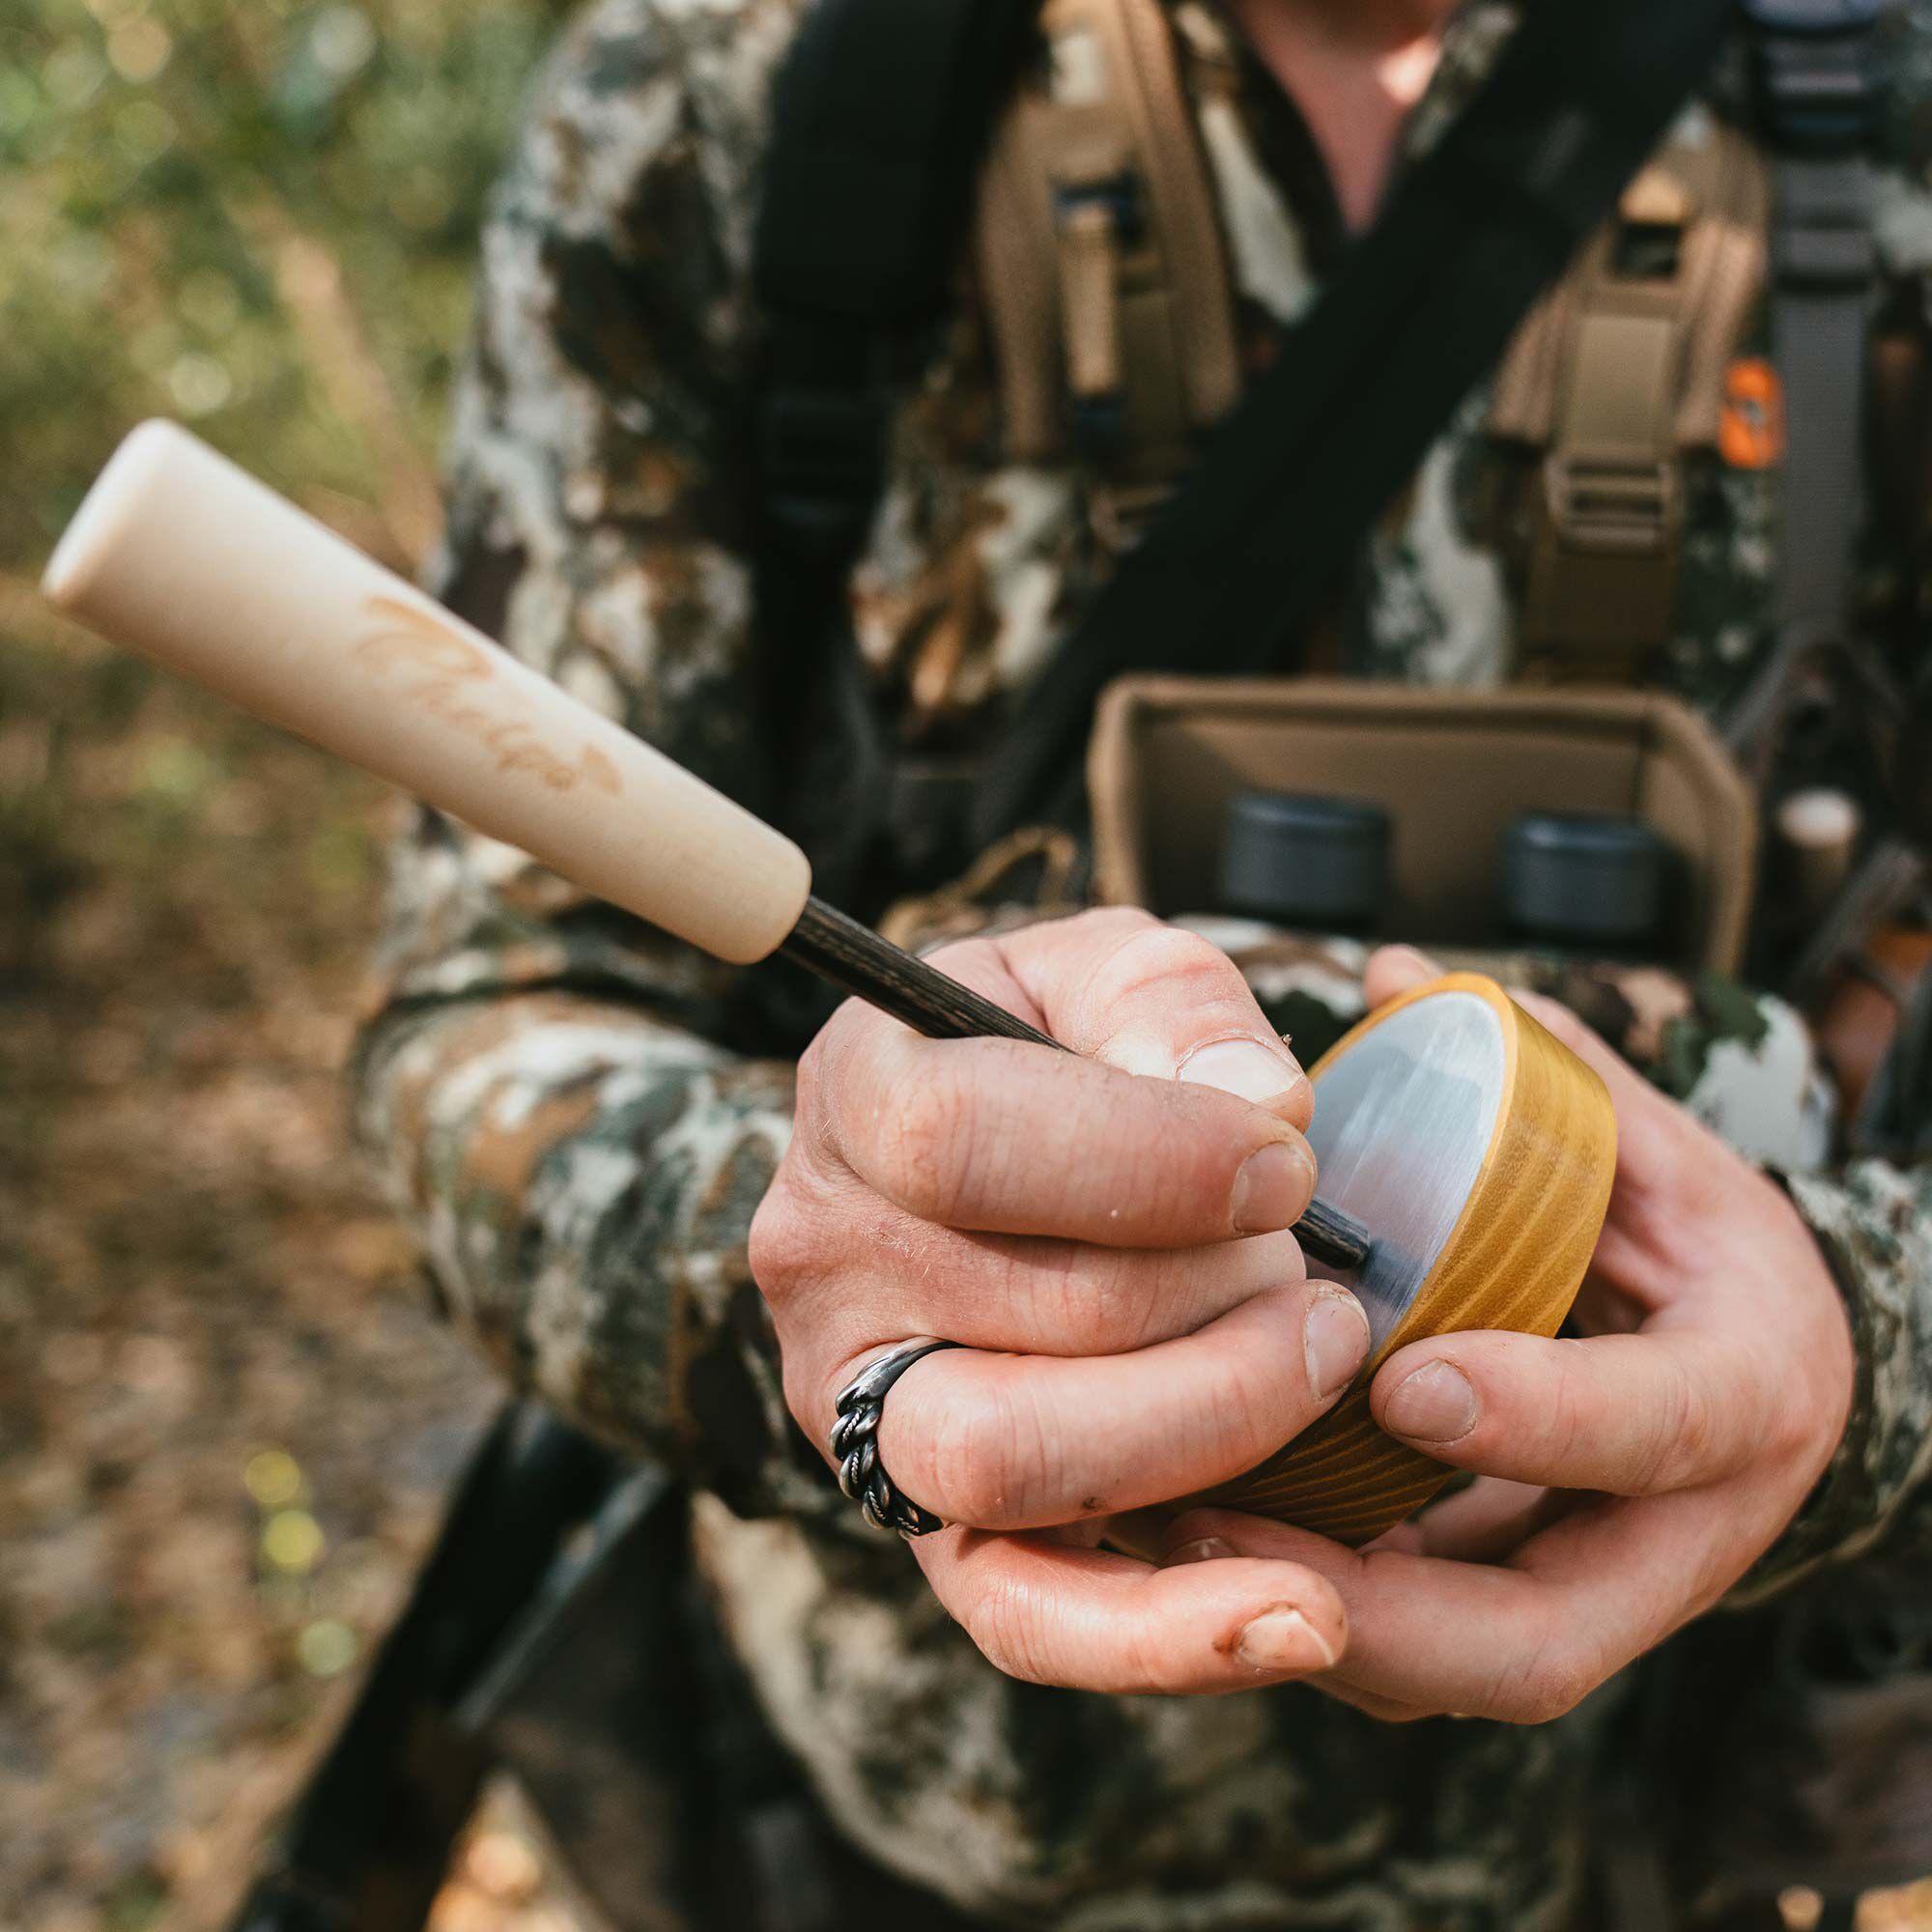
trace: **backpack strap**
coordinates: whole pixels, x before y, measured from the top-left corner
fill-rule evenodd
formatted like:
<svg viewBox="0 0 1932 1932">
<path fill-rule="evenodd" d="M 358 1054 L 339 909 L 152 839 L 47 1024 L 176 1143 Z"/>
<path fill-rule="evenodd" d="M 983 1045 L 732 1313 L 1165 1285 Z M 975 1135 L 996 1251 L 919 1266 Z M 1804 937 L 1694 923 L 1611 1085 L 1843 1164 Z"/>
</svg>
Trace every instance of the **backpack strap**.
<svg viewBox="0 0 1932 1932">
<path fill-rule="evenodd" d="M 1780 589 L 1785 622 L 1834 630 L 1843 625 L 1865 497 L 1861 443 L 1869 297 L 1877 272 L 1870 144 L 1876 106 L 1870 51 L 1887 0 L 1744 0 L 1757 46 L 1761 107 L 1776 155 L 1773 316 L 1774 353 L 1783 377 L 1787 429 L 1787 473 Z"/>
<path fill-rule="evenodd" d="M 1491 415 L 1492 434 L 1523 448 L 1522 502 L 1511 522 L 1523 582 L 1518 631 L 1519 672 L 1533 681 L 1628 682 L 1641 674 L 1668 639 L 1675 619 L 1684 520 L 1683 458 L 1723 441 L 1734 357 L 1765 292 L 1770 189 L 1767 166 L 1747 136 L 1702 115 L 1679 129 L 1625 191 L 1615 214 L 1588 242 L 1576 267 L 1517 338 L 1498 381 Z M 1776 456 L 1762 448 L 1733 453 L 1761 468 Z"/>
<path fill-rule="evenodd" d="M 804 555 L 851 555 L 863 540 L 879 494 L 885 427 L 912 338 L 943 309 L 972 186 L 995 109 L 1011 83 L 1038 0 L 815 0 L 778 76 L 753 253 L 754 285 L 769 325 L 758 451 L 762 491 L 774 530 Z"/>
<path fill-rule="evenodd" d="M 1876 112 L 1872 43 L 1889 0 L 1740 0 L 1751 32 L 1760 116 L 1776 156 L 1772 301 L 1773 352 L 1783 388 L 1786 447 L 1778 592 L 1779 632 L 1767 666 L 1725 723 L 1725 736 L 1742 752 L 1758 754 L 1777 717 L 1792 670 L 1817 647 L 1843 641 L 1865 502 L 1862 435 L 1870 298 L 1879 268 L 1873 227 L 1873 172 L 1868 154 Z"/>
<path fill-rule="evenodd" d="M 980 194 L 977 244 L 980 285 L 998 355 L 1007 453 L 1017 462 L 1049 462 L 1074 455 L 1094 467 L 1105 497 L 1127 508 L 1104 521 L 1131 530 L 1136 507 L 1156 502 L 1193 462 L 1200 436 L 1235 405 L 1240 379 L 1232 282 L 1212 188 L 1186 91 L 1177 36 L 1159 0 L 1047 0 L 1041 17 L 1045 57 L 1030 69 L 998 131 Z"/>
<path fill-rule="evenodd" d="M 796 826 L 827 893 L 842 900 L 858 894 L 883 814 L 889 779 L 875 725 L 862 696 L 847 610 L 847 583 L 883 494 L 888 430 L 898 393 L 910 382 L 930 327 L 947 306 L 976 175 L 994 118 L 1024 55 L 1040 0 L 813 0 L 776 80 L 753 252 L 753 282 L 767 327 L 752 440 L 757 507 L 755 605 L 774 794 L 814 800 L 813 824 Z"/>
</svg>

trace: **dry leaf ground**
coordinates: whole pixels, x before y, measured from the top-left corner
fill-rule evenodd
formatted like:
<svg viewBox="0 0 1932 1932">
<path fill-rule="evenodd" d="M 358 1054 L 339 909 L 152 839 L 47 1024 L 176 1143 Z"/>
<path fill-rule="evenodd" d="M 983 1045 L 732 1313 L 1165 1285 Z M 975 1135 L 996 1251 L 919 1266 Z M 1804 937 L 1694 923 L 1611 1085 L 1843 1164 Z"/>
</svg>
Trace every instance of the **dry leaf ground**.
<svg viewBox="0 0 1932 1932">
<path fill-rule="evenodd" d="M 349 1154 L 339 1075 L 378 898 L 375 852 L 384 803 L 303 749 L 242 724 L 70 634 L 48 631 L 6 647 L 0 875 L 0 1927 L 23 1932 L 135 1932 L 154 1923 L 216 1923 L 406 1586 L 449 1480 L 497 1395 L 482 1368 L 431 1315 L 403 1246 Z M 473 1851 L 448 1896 L 462 1926 L 522 1925 L 521 1881 L 498 1898 L 475 1879 Z"/>
</svg>

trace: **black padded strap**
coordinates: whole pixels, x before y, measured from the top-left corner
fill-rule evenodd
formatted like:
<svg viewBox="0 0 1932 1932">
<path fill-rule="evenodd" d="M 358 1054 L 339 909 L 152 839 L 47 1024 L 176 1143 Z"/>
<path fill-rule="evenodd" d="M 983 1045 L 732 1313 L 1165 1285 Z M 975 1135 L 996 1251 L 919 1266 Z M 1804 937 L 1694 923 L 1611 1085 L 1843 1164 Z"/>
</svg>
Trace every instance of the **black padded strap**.
<svg viewBox="0 0 1932 1932">
<path fill-rule="evenodd" d="M 801 312 L 868 324 L 896 322 L 940 308 L 961 232 L 960 220 L 997 103 L 1039 0 L 819 0 L 805 20 L 776 85 L 772 145 L 756 243 L 757 292 L 780 315 Z"/>
<path fill-rule="evenodd" d="M 1715 62 L 1734 0 L 1563 0 L 1531 8 L 1477 99 L 1403 185 L 1326 294 L 1284 341 L 1274 366 L 1213 439 L 1197 470 L 1113 579 L 1026 698 L 982 797 L 975 836 L 986 841 L 1031 819 L 1077 817 L 1080 756 L 1100 690 L 1122 672 L 1155 669 L 1229 674 L 1286 668 L 1371 527 L 1463 401 L 1493 366 L 1535 299 L 1556 280 Z"/>
<path fill-rule="evenodd" d="M 1788 672 L 1811 649 L 1843 641 L 1865 504 L 1862 434 L 1871 292 L 1878 269 L 1873 230 L 1873 177 L 1868 153 L 1875 105 L 1870 48 L 1888 0 L 1743 0 L 1753 37 L 1759 114 L 1776 159 L 1772 298 L 1773 353 L 1784 395 L 1785 446 L 1776 639 L 1770 661 L 1726 722 L 1726 736 L 1747 753 L 1758 750 L 1776 718 Z"/>
<path fill-rule="evenodd" d="M 755 599 L 773 796 L 811 802 L 807 815 L 789 826 L 807 844 L 822 890 L 842 901 L 862 896 L 888 807 L 891 767 L 862 687 L 843 599 L 884 487 L 888 424 L 930 324 L 946 307 L 981 154 L 1041 0 L 816 0 L 805 18 L 773 90 L 773 126 L 753 250 L 753 278 L 767 326 L 754 430 L 757 509 Z"/>
<path fill-rule="evenodd" d="M 1785 396 L 1786 446 L 1780 594 L 1784 621 L 1835 630 L 1844 622 L 1864 500 L 1861 429 L 1867 355 L 1868 299 L 1876 270 L 1870 163 L 1861 154 L 1834 157 L 1786 156 L 1776 168 L 1773 314 L 1774 354 Z"/>
<path fill-rule="evenodd" d="M 881 487 L 884 431 L 912 337 L 945 307 L 979 162 L 1040 0 L 816 0 L 778 77 L 754 249 L 754 285 L 770 326 L 760 430 L 761 488 L 777 540 L 829 568 L 850 560 L 864 537 Z"/>
</svg>

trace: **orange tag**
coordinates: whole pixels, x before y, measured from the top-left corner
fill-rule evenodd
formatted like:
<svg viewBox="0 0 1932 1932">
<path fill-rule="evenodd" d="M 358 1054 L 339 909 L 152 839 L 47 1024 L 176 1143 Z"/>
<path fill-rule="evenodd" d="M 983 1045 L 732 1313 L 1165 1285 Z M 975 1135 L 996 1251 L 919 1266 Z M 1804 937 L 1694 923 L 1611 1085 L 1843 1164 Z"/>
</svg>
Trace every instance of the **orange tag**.
<svg viewBox="0 0 1932 1932">
<path fill-rule="evenodd" d="M 1786 440 L 1782 384 L 1774 366 L 1762 357 L 1735 360 L 1727 370 L 1719 434 L 1719 452 L 1730 468 L 1746 470 L 1765 470 L 1782 460 Z"/>
</svg>

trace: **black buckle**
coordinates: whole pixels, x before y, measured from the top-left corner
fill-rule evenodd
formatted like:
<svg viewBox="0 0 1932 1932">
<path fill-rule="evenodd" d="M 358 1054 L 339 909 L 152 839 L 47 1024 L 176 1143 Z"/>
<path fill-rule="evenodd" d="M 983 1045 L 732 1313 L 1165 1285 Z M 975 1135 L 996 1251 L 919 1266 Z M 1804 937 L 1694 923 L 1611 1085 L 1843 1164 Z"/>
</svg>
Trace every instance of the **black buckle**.
<svg viewBox="0 0 1932 1932">
<path fill-rule="evenodd" d="M 1144 236 L 1146 219 L 1140 182 L 1133 170 L 1124 169 L 1104 178 L 1080 182 L 1055 181 L 1052 192 L 1056 220 L 1064 220 L 1071 212 L 1084 207 L 1099 206 L 1109 214 L 1116 242 L 1124 247 L 1136 246 Z"/>
<path fill-rule="evenodd" d="M 878 475 L 885 412 L 877 395 L 836 390 L 780 387 L 769 396 L 766 410 L 764 457 L 767 475 L 778 492 L 849 497 L 866 491 Z"/>
<path fill-rule="evenodd" d="M 1740 0 L 1741 10 L 1755 33 L 1761 112 L 1769 134 L 1779 149 L 1812 155 L 1843 155 L 1864 148 L 1872 131 L 1875 91 L 1870 59 L 1870 44 L 1889 0 Z"/>
<path fill-rule="evenodd" d="M 885 440 L 891 407 L 882 389 L 856 391 L 776 384 L 766 398 L 762 413 L 760 457 L 767 503 L 779 526 L 812 553 L 853 550 L 864 541 L 883 485 Z"/>
<path fill-rule="evenodd" d="M 1871 31 L 1887 10 L 1888 0 L 1739 0 L 1742 10 L 1754 26 L 1775 34 L 1816 37 Z"/>
<path fill-rule="evenodd" d="M 1092 459 L 1102 460 L 1119 453 L 1124 442 L 1125 413 L 1122 399 L 1117 391 L 1110 394 L 1070 398 L 1067 411 L 1072 438 L 1081 452 Z"/>
<path fill-rule="evenodd" d="M 1096 207 L 1104 213 L 1116 249 L 1134 249 L 1146 239 L 1147 219 L 1141 180 L 1132 169 L 1122 169 L 1110 175 L 1080 181 L 1055 181 L 1051 186 L 1055 224 L 1065 224 L 1075 213 Z M 1102 395 L 1076 397 L 1069 402 L 1069 425 L 1076 447 L 1091 460 L 1104 461 L 1118 453 L 1124 441 L 1126 423 L 1124 398 L 1117 391 Z"/>
<path fill-rule="evenodd" d="M 1787 184 L 1786 206 L 1781 212 L 1773 238 L 1775 275 L 1780 285 L 1819 293 L 1855 290 L 1871 284 L 1880 261 L 1871 224 L 1870 179 L 1861 171 L 1828 186 L 1831 191 L 1807 201 Z M 1833 172 L 1860 165 L 1853 162 L 1825 164 Z"/>
</svg>

